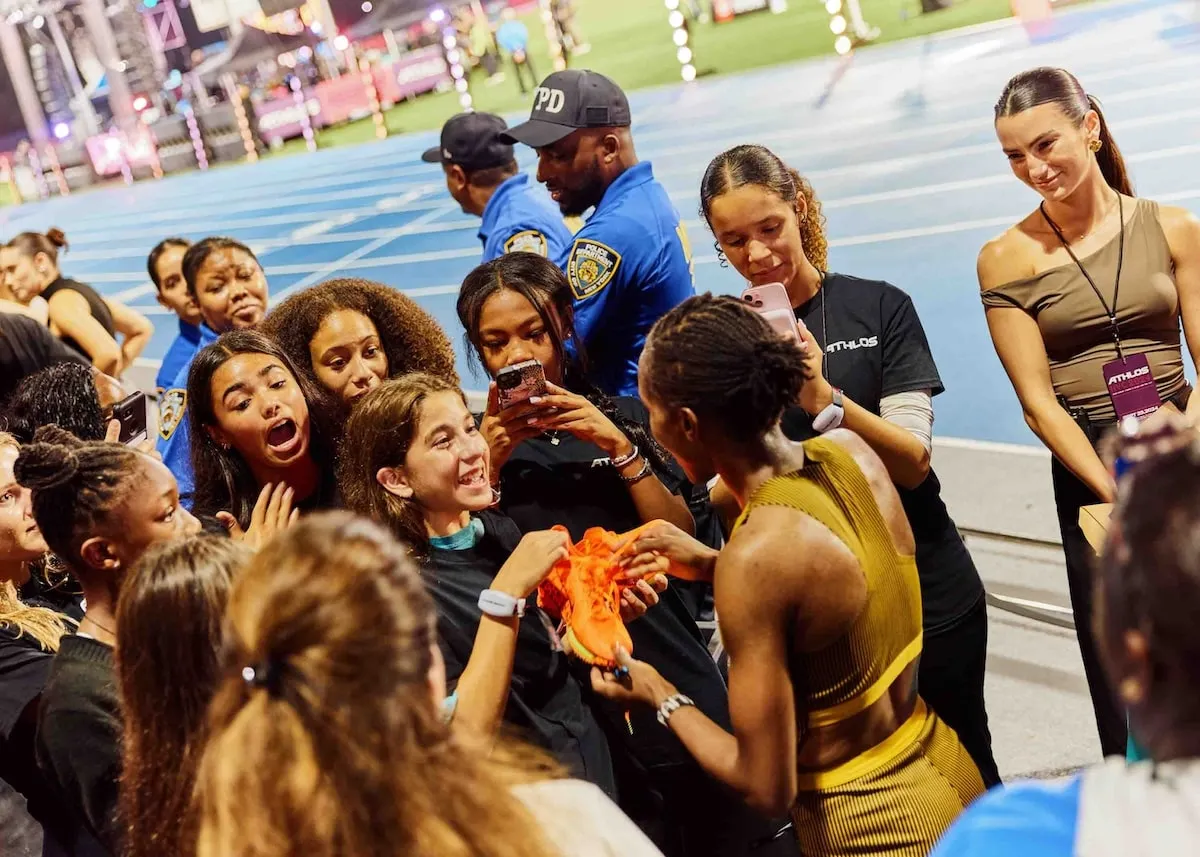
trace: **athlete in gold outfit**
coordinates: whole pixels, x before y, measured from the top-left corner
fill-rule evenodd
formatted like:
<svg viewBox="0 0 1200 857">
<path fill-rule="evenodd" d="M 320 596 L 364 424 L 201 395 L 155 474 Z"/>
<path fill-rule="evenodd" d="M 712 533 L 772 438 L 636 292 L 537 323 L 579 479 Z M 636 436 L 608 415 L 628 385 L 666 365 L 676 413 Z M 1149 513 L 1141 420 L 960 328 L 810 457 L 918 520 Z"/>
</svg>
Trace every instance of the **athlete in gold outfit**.
<svg viewBox="0 0 1200 857">
<path fill-rule="evenodd" d="M 663 522 L 628 547 L 630 576 L 664 567 L 668 559 L 712 576 L 723 640 L 729 653 L 732 736 L 708 719 L 649 667 L 620 652 L 618 671 L 592 674 L 597 691 L 611 698 L 650 704 L 704 767 L 766 814 L 790 810 L 805 857 L 869 854 L 923 857 L 964 806 L 985 790 L 976 767 L 954 733 L 920 699 L 915 681 L 922 643 L 921 606 L 912 532 L 883 463 L 857 435 L 839 429 L 801 444 L 785 438 L 779 420 L 810 375 L 801 346 L 774 333 L 768 323 L 736 299 L 699 296 L 683 303 L 655 325 L 640 362 L 640 392 L 651 414 L 651 429 L 697 483 L 719 475 L 743 508 L 726 547 L 718 554 Z"/>
</svg>

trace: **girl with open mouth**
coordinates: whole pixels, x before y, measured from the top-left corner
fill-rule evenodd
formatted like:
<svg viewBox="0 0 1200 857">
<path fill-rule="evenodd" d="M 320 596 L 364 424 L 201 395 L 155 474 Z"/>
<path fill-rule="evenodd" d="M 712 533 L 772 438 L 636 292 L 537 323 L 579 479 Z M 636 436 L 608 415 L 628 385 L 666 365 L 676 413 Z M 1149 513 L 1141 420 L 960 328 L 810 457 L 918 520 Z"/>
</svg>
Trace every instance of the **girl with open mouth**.
<svg viewBox="0 0 1200 857">
<path fill-rule="evenodd" d="M 290 518 L 287 508 L 304 511 L 331 506 L 335 491 L 332 470 L 332 456 L 321 421 L 320 394 L 295 369 L 277 345 L 264 335 L 253 331 L 232 331 L 198 352 L 189 374 L 188 391 L 192 463 L 195 475 L 195 509 L 221 519 L 236 537 L 246 534 L 257 544 L 271 527 L 267 522 Z"/>
</svg>

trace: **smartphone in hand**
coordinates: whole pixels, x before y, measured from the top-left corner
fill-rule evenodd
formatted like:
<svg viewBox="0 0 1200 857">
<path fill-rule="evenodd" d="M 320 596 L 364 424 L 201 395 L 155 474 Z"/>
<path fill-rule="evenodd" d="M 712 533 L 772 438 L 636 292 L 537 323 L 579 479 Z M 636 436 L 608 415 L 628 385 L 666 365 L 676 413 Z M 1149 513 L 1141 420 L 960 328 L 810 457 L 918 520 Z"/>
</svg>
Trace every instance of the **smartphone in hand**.
<svg viewBox="0 0 1200 857">
<path fill-rule="evenodd" d="M 530 360 L 505 367 L 498 372 L 496 377 L 498 404 L 501 411 L 522 403 L 535 396 L 544 396 L 547 392 L 546 380 L 542 364 L 536 360 Z"/>
<path fill-rule="evenodd" d="M 139 391 L 116 403 L 112 409 L 112 419 L 116 419 L 120 425 L 119 442 L 126 445 L 136 446 L 144 442 L 148 438 L 147 425 L 147 414 L 146 397 L 144 393 Z"/>
<path fill-rule="evenodd" d="M 800 334 L 798 323 L 785 286 L 780 283 L 770 283 L 760 286 L 752 286 L 743 291 L 741 299 L 756 312 L 765 318 L 774 330 L 783 336 L 792 338 L 803 347 L 804 341 Z"/>
</svg>

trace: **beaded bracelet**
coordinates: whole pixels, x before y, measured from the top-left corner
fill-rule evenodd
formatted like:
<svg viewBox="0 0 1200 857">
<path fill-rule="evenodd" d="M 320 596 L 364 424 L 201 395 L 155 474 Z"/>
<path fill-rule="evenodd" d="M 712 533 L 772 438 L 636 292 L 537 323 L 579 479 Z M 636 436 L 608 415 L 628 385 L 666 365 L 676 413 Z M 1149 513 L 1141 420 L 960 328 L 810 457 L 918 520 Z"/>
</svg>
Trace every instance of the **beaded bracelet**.
<svg viewBox="0 0 1200 857">
<path fill-rule="evenodd" d="M 627 455 L 614 459 L 610 459 L 610 464 L 615 468 L 619 470 L 632 462 L 639 457 L 640 453 L 637 445 L 632 445 L 632 450 Z"/>
</svg>

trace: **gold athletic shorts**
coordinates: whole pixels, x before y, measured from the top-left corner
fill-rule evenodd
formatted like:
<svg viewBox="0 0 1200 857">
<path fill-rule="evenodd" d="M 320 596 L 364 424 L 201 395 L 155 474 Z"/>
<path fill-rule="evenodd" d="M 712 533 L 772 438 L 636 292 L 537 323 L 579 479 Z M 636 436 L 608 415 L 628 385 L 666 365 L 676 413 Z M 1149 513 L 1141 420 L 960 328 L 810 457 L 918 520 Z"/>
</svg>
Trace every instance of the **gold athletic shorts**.
<svg viewBox="0 0 1200 857">
<path fill-rule="evenodd" d="M 804 857 L 849 857 L 868 854 L 892 857 L 924 857 L 963 808 L 986 791 L 975 764 L 961 744 L 956 734 L 919 700 L 912 716 L 890 737 L 867 752 L 830 771 L 800 775 L 798 798 L 791 814 Z"/>
</svg>

